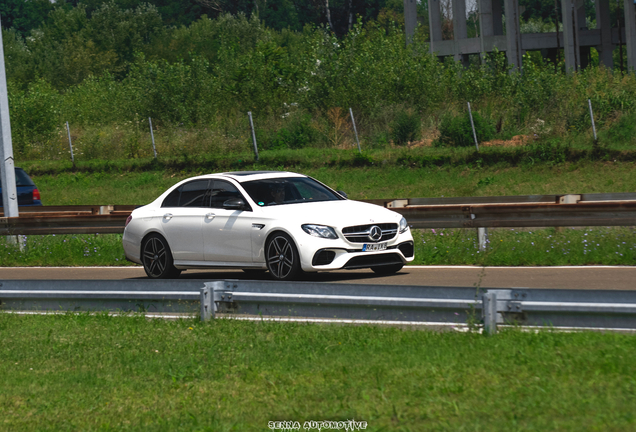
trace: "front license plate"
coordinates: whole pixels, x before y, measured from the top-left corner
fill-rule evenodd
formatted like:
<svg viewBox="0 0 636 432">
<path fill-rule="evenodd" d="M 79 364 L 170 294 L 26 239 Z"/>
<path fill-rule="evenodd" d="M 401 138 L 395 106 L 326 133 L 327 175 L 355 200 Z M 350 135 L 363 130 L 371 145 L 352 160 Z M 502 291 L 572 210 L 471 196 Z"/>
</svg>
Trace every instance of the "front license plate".
<svg viewBox="0 0 636 432">
<path fill-rule="evenodd" d="M 379 251 L 386 250 L 387 248 L 387 243 L 376 243 L 372 244 L 364 244 L 363 247 L 362 251 L 364 252 L 369 251 Z"/>
</svg>

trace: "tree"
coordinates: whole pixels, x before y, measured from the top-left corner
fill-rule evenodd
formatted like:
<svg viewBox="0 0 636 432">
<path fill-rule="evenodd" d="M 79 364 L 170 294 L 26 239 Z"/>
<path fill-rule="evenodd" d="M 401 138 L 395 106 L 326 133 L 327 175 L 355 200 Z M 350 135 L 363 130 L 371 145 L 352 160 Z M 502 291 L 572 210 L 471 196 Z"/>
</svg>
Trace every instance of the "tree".
<svg viewBox="0 0 636 432">
<path fill-rule="evenodd" d="M 50 11 L 54 10 L 54 5 L 48 0 L 3 0 L 0 3 L 0 18 L 2 21 L 2 27 L 7 29 L 12 28 L 22 36 L 26 36 L 32 30 L 40 27 L 46 20 Z"/>
</svg>

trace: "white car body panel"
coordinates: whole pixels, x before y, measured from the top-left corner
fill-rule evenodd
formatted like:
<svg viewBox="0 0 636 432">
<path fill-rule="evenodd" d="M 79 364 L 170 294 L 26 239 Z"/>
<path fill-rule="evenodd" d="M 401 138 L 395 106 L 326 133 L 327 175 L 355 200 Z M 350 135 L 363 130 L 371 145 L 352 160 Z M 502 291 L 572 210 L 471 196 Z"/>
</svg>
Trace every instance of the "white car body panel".
<svg viewBox="0 0 636 432">
<path fill-rule="evenodd" d="M 405 256 L 396 246 L 413 241 L 409 227 L 386 242 L 387 250 L 362 252 L 363 242 L 354 243 L 345 238 L 342 228 L 354 226 L 382 224 L 400 224 L 402 216 L 395 212 L 376 205 L 351 200 L 311 201 L 269 206 L 258 206 L 242 187 L 241 182 L 255 180 L 305 176 L 295 173 L 269 172 L 250 175 L 238 175 L 233 173 L 209 175 L 190 178 L 176 184 L 151 203 L 132 212 L 132 220 L 124 230 L 123 243 L 126 256 L 129 260 L 141 264 L 140 250 L 143 239 L 150 233 L 157 233 L 165 237 L 173 254 L 175 267 L 180 269 L 208 267 L 245 268 L 266 268 L 265 247 L 268 237 L 273 233 L 283 231 L 293 238 L 300 256 L 302 270 L 310 272 L 343 268 L 353 258 L 396 253 L 403 264 L 413 260 L 413 256 Z M 215 208 L 181 208 L 177 207 L 161 208 L 162 204 L 170 192 L 185 182 L 200 178 L 220 179 L 231 182 L 240 191 L 252 210 L 231 210 Z M 338 235 L 337 239 L 315 237 L 302 230 L 302 224 L 314 224 L 332 227 Z M 315 254 L 322 249 L 332 251 L 336 254 L 330 263 L 323 265 L 312 265 Z M 171 219 L 166 219 L 165 214 L 173 214 Z"/>
</svg>

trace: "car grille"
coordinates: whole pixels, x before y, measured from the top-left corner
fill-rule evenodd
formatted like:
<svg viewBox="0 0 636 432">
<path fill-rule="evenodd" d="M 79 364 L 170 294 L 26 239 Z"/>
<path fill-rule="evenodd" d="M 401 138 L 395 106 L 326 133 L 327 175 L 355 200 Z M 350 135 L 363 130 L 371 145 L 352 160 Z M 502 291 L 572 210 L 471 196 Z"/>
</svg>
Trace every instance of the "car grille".
<svg viewBox="0 0 636 432">
<path fill-rule="evenodd" d="M 392 223 L 382 223 L 378 224 L 373 224 L 354 226 L 346 227 L 341 230 L 347 240 L 353 243 L 367 243 L 372 242 L 368 236 L 371 227 L 378 226 L 382 231 L 382 236 L 377 242 L 381 242 L 389 240 L 396 236 L 398 229 L 398 224 Z"/>
<path fill-rule="evenodd" d="M 345 265 L 343 268 L 346 269 L 350 269 L 365 268 L 382 265 L 402 264 L 403 262 L 399 255 L 396 253 L 385 253 L 383 254 L 363 255 L 351 258 Z"/>
</svg>

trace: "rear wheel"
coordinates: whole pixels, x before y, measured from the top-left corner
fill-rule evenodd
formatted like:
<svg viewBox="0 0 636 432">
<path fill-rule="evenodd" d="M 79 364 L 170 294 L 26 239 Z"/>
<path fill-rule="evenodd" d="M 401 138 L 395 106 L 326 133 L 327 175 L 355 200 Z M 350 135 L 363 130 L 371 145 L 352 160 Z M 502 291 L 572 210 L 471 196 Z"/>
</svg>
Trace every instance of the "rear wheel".
<svg viewBox="0 0 636 432">
<path fill-rule="evenodd" d="M 371 267 L 371 270 L 380 275 L 387 275 L 394 274 L 401 270 L 403 268 L 403 264 L 393 264 L 391 265 L 387 265 L 381 266 Z"/>
<path fill-rule="evenodd" d="M 267 266 L 273 278 L 280 280 L 293 280 L 302 273 L 300 266 L 300 258 L 296 247 L 290 236 L 284 233 L 276 233 L 268 241 L 266 247 L 266 260 Z"/>
<path fill-rule="evenodd" d="M 152 279 L 160 279 L 175 278 L 179 276 L 181 270 L 175 268 L 171 252 L 167 242 L 161 235 L 155 234 L 151 234 L 145 241 L 142 246 L 142 260 L 146 274 Z"/>
</svg>

